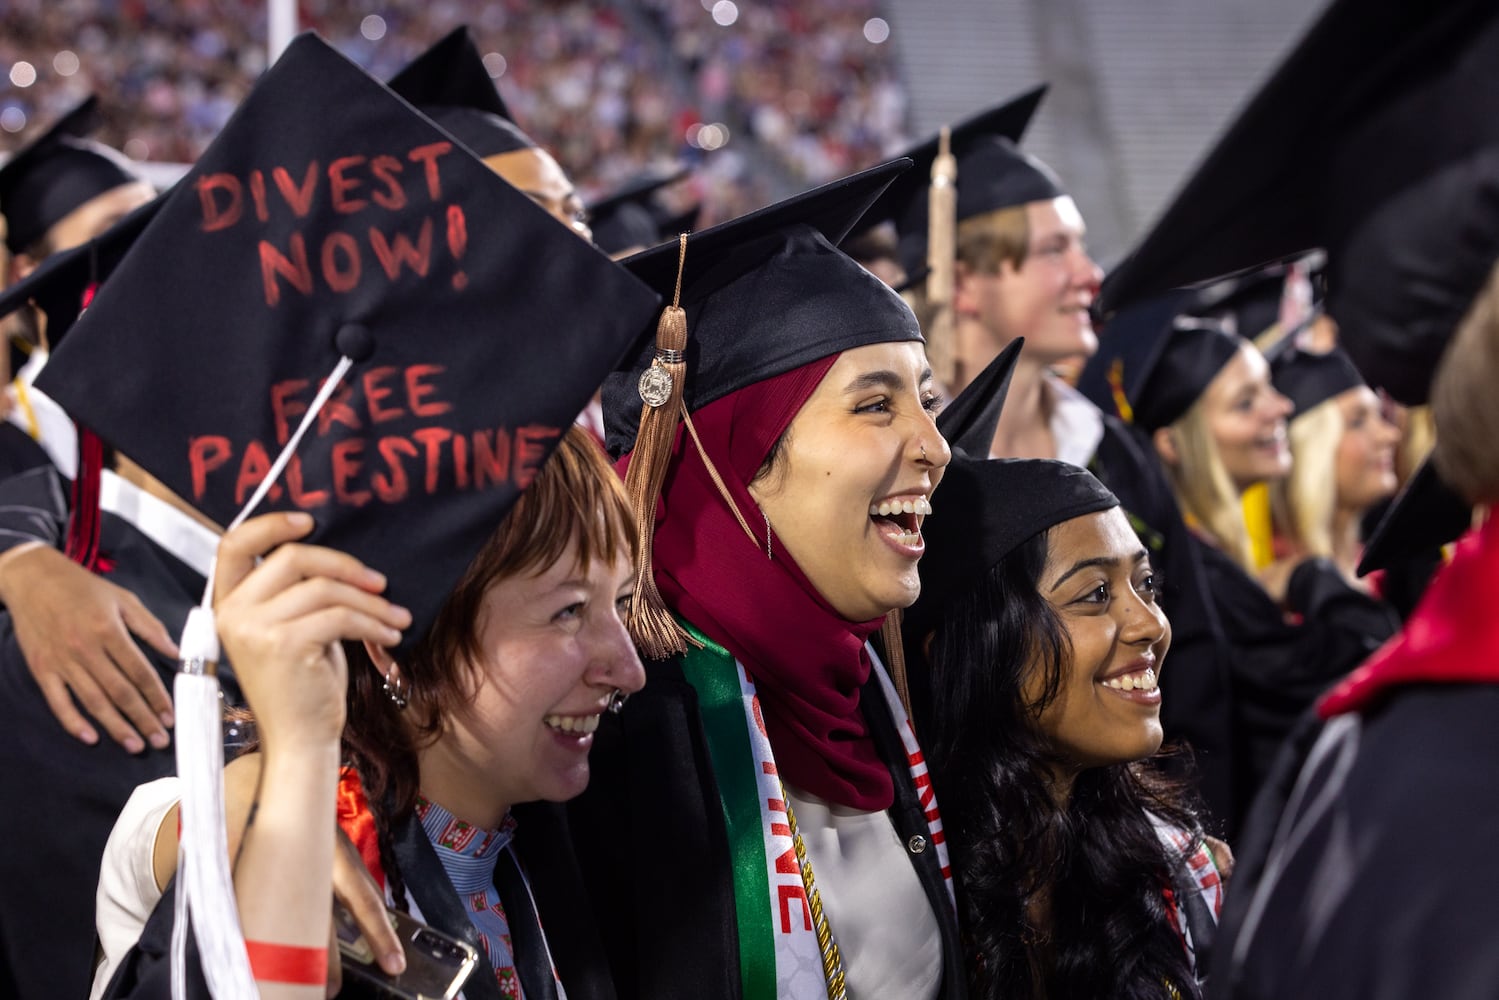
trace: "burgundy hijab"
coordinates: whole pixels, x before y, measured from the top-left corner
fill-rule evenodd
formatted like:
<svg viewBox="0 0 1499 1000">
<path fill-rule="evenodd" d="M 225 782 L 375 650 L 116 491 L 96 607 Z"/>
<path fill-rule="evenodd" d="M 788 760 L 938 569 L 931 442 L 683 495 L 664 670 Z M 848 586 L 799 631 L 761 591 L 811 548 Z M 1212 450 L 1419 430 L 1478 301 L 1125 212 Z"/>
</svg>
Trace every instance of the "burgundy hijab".
<svg viewBox="0 0 1499 1000">
<path fill-rule="evenodd" d="M 892 776 L 879 756 L 860 710 L 860 692 L 873 667 L 865 644 L 883 619 L 852 623 L 838 615 L 773 538 L 773 558 L 767 558 L 764 539 L 750 540 L 716 487 L 691 436 L 679 426 L 657 513 L 653 554 L 656 583 L 671 609 L 732 653 L 755 683 L 765 724 L 781 776 L 794 787 L 828 801 L 864 811 L 884 810 L 894 801 Z M 742 388 L 697 410 L 692 417 L 702 443 L 745 521 L 758 534 L 766 522 L 747 488 L 773 447 L 837 359 L 836 354 Z"/>
</svg>

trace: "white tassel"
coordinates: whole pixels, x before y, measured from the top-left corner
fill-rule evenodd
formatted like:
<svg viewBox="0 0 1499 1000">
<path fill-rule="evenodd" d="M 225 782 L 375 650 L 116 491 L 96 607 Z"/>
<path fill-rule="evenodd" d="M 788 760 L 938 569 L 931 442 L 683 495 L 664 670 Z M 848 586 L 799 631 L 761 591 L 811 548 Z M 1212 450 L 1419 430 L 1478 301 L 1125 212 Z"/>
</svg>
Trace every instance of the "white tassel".
<svg viewBox="0 0 1499 1000">
<path fill-rule="evenodd" d="M 211 995 L 218 1000 L 254 1000 L 260 996 L 252 975 L 239 920 L 228 855 L 224 806 L 222 714 L 219 683 L 213 673 L 220 653 L 211 610 L 199 606 L 191 611 L 180 644 L 183 668 L 175 677 L 176 763 L 182 787 L 176 922 L 172 944 L 172 994 L 179 1000 L 186 998 L 186 940 L 189 916 L 198 945 L 200 961 Z"/>
<path fill-rule="evenodd" d="M 222 710 L 216 672 L 220 649 L 211 605 L 217 566 L 216 558 L 208 575 L 202 605 L 191 610 L 179 646 L 181 662 L 174 684 L 176 763 L 181 786 L 179 855 L 176 894 L 176 917 L 171 946 L 172 995 L 177 1000 L 186 1000 L 186 947 L 189 922 L 198 943 L 200 962 L 211 996 L 218 1000 L 258 1000 L 259 993 L 251 971 L 239 918 L 228 853 L 224 799 Z M 228 528 L 232 530 L 252 514 L 282 472 L 317 415 L 354 362 L 344 355 L 323 385 L 265 478 Z"/>
</svg>

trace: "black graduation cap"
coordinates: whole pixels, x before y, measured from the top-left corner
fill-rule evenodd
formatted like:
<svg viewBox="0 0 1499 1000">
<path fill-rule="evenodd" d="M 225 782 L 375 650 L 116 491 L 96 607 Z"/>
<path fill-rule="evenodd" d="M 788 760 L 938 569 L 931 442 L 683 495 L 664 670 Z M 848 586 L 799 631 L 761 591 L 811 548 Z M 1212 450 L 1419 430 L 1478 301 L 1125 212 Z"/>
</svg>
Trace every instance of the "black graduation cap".
<svg viewBox="0 0 1499 1000">
<path fill-rule="evenodd" d="M 950 149 L 957 162 L 956 221 L 1005 208 L 1058 197 L 1066 193 L 1054 173 L 1043 162 L 1020 151 L 1018 145 L 1048 88 L 1043 84 L 956 124 L 950 130 Z M 934 137 L 900 154 L 914 161 L 912 169 L 891 185 L 860 222 L 864 229 L 886 219 L 893 220 L 900 238 L 900 257 L 908 274 L 926 264 L 928 228 L 928 195 L 932 166 L 939 153 L 940 137 Z"/>
<path fill-rule="evenodd" d="M 0 210 L 6 219 L 6 245 L 12 253 L 21 253 L 34 244 L 56 223 L 88 201 L 115 188 L 141 180 L 120 153 L 85 137 L 97 126 L 97 98 L 91 96 L 62 116 L 45 134 L 13 155 L 0 170 Z"/>
<path fill-rule="evenodd" d="M 270 510 L 306 509 L 317 519 L 312 541 L 349 552 L 389 575 L 389 596 L 414 612 L 405 645 L 424 634 L 446 594 L 654 309 L 656 297 L 622 269 L 575 236 L 325 42 L 303 34 L 267 73 L 186 177 L 173 190 L 45 367 L 37 383 L 74 416 L 220 525 L 234 518 L 343 355 L 354 361 L 263 505 Z"/>
<path fill-rule="evenodd" d="M 1165 331 L 1134 382 L 1133 388 L 1126 384 L 1126 395 L 1133 410 L 1133 423 L 1147 433 L 1174 423 L 1190 409 L 1225 365 L 1238 353 L 1245 341 L 1210 322 L 1182 326 L 1174 324 Z"/>
<path fill-rule="evenodd" d="M 164 194 L 132 211 L 103 233 L 81 245 L 48 256 L 24 279 L 0 291 L 0 317 L 5 317 L 30 302 L 40 309 L 47 317 L 47 340 L 53 350 L 60 343 L 86 306 L 90 290 L 103 282 L 113 271 L 164 202 Z"/>
<path fill-rule="evenodd" d="M 885 186 L 911 164 L 899 159 L 831 183 L 769 207 L 688 236 L 680 287 L 687 328 L 684 402 L 690 413 L 739 389 L 828 356 L 865 344 L 924 339 L 913 314 L 897 294 L 835 247 Z M 638 380 L 655 358 L 655 339 L 645 335 L 622 367 L 605 379 L 602 396 L 608 451 L 616 457 L 633 449 L 643 406 Z M 623 265 L 670 301 L 678 282 L 679 244 L 674 241 L 628 258 Z"/>
<path fill-rule="evenodd" d="M 1221 369 L 1238 352 L 1244 340 L 1226 331 L 1221 320 L 1193 315 L 1201 301 L 1198 291 L 1177 290 L 1133 305 L 1110 316 L 1100 338 L 1099 350 L 1089 359 L 1079 380 L 1079 389 L 1106 412 L 1115 412 L 1123 421 L 1136 425 L 1147 434 L 1175 422 L 1193 405 Z"/>
<path fill-rule="evenodd" d="M 1432 458 L 1428 457 L 1410 478 L 1371 533 L 1356 571 L 1359 577 L 1379 569 L 1388 569 L 1435 552 L 1462 536 L 1472 525 L 1472 508 L 1459 494 L 1442 480 Z"/>
<path fill-rule="evenodd" d="M 1106 413 L 1112 413 L 1129 423 L 1133 421 L 1132 390 L 1137 390 L 1165 335 L 1175 324 L 1177 318 L 1197 304 L 1196 296 L 1187 292 L 1174 292 L 1132 305 L 1106 318 L 1098 316 L 1099 348 L 1087 361 L 1078 379 L 1077 389 Z"/>
<path fill-rule="evenodd" d="M 953 596 L 968 589 L 1020 544 L 1042 531 L 1073 518 L 1118 506 L 1120 501 L 1092 474 L 1070 463 L 1047 459 L 989 459 L 988 454 L 1020 347 L 1013 343 L 938 416 L 938 427 L 952 445 L 952 457 L 934 499 L 934 513 L 925 519 L 922 530 L 927 548 L 919 564 L 921 591 L 918 601 L 904 613 L 903 629 L 915 639 L 933 630 Z"/>
<path fill-rule="evenodd" d="M 594 243 L 604 252 L 612 255 L 634 248 L 649 248 L 693 228 L 698 212 L 697 206 L 685 213 L 672 213 L 664 207 L 656 196 L 660 190 L 687 177 L 690 172 L 684 168 L 664 175 L 642 177 L 589 206 L 590 222 Z"/>
<path fill-rule="evenodd" d="M 987 458 L 991 450 L 1002 410 L 1009 388 L 1015 365 L 1024 344 L 1024 337 L 1017 337 L 1000 352 L 971 383 L 942 409 L 936 421 L 938 429 L 955 453 L 961 451 L 973 460 Z"/>
<path fill-rule="evenodd" d="M 392 77 L 388 84 L 391 89 L 421 110 L 482 158 L 523 149 L 536 148 L 538 144 L 519 128 L 489 75 L 468 26 L 459 26 Z"/>
<path fill-rule="evenodd" d="M 1291 420 L 1347 390 L 1365 385 L 1364 379 L 1345 352 L 1337 348 L 1325 353 L 1315 353 L 1292 348 L 1276 353 L 1271 362 L 1272 381 L 1275 388 L 1295 405 Z"/>
<path fill-rule="evenodd" d="M 1492 97 L 1499 92 L 1499 8 L 1489 0 L 1454 0 L 1437 5 L 1410 0 L 1336 0 L 1235 121 L 1132 255 L 1105 281 L 1101 297 L 1110 310 L 1157 292 L 1321 246 L 1329 251 L 1327 309 L 1342 327 L 1344 344 L 1369 381 L 1407 402 L 1424 401 L 1434 363 L 1499 253 L 1499 174 L 1495 163 L 1499 124 Z"/>
</svg>

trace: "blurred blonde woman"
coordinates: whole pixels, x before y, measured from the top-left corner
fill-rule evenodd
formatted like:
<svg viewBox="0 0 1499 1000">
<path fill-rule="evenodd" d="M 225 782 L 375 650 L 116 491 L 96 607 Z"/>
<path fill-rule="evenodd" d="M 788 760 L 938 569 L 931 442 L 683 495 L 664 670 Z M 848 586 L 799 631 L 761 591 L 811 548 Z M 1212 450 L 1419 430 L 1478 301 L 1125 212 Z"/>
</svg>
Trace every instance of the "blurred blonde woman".
<svg viewBox="0 0 1499 1000">
<path fill-rule="evenodd" d="M 1396 455 L 1402 434 L 1385 416 L 1381 402 L 1341 350 L 1321 355 L 1292 351 L 1275 360 L 1272 378 L 1276 389 L 1291 400 L 1294 409 L 1287 428 L 1293 462 L 1290 475 L 1272 486 L 1272 505 L 1277 533 L 1287 550 L 1285 558 L 1296 560 L 1310 556 L 1329 559 L 1351 586 L 1368 589 L 1355 572 L 1362 551 L 1361 524 L 1368 509 L 1393 495 L 1397 488 Z"/>
<path fill-rule="evenodd" d="M 1257 573 L 1242 507 L 1243 494 L 1258 483 L 1283 481 L 1293 466 L 1287 424 L 1294 405 L 1272 385 L 1270 365 L 1252 343 L 1210 325 L 1166 329 L 1131 399 L 1136 426 L 1147 434 L 1174 490 L 1202 566 L 1203 598 L 1221 635 L 1222 688 L 1208 704 L 1225 708 L 1233 791 L 1228 809 L 1218 808 L 1224 829 L 1232 834 L 1267 773 L 1280 745 L 1298 717 L 1318 695 L 1366 656 L 1398 626 L 1392 611 L 1349 585 L 1329 560 L 1302 555 L 1277 563 L 1263 574 Z"/>
</svg>

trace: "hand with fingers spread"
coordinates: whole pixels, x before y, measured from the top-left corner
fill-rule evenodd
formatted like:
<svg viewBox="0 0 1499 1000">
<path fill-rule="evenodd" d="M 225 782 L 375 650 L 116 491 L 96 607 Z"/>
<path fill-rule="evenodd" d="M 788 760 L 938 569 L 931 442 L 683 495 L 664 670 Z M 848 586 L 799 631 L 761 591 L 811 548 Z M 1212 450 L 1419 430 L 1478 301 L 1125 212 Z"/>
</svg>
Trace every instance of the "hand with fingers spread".
<svg viewBox="0 0 1499 1000">
<path fill-rule="evenodd" d="M 88 744 L 98 743 L 97 725 L 130 753 L 142 752 L 147 742 L 159 749 L 168 746 L 174 718 L 171 699 L 160 675 L 136 643 L 136 638 L 173 660 L 178 649 L 164 626 L 134 594 L 88 571 L 54 548 L 36 542 L 10 550 L 0 560 L 0 599 L 13 618 L 17 641 L 29 669 L 58 722 L 77 739 Z"/>
</svg>

